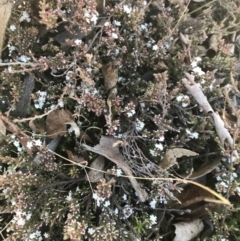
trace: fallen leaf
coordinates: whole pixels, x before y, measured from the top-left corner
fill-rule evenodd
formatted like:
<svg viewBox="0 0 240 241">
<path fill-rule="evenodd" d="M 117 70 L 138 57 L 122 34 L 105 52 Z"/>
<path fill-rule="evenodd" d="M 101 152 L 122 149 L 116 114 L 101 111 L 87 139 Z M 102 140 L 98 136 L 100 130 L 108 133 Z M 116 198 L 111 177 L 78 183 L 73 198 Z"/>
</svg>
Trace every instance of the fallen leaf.
<svg viewBox="0 0 240 241">
<path fill-rule="evenodd" d="M 106 91 L 108 91 L 114 87 L 116 86 L 118 79 L 118 66 L 120 65 L 120 61 L 116 60 L 110 62 L 106 64 L 103 64 L 102 67 L 102 71 L 104 79 L 104 84 Z"/>
<path fill-rule="evenodd" d="M 175 233 L 176 235 L 173 241 L 189 241 L 194 238 L 198 236 L 204 228 L 204 225 L 201 219 L 196 219 L 189 222 L 181 222 L 174 224 L 175 228 Z"/>
<path fill-rule="evenodd" d="M 66 123 L 74 121 L 74 119 L 71 112 L 67 110 L 62 109 L 60 110 L 55 110 L 49 113 L 46 119 L 46 128 L 47 136 L 51 138 L 54 138 L 58 136 L 58 135 L 62 136 L 67 132 Z"/>
<path fill-rule="evenodd" d="M 90 168 L 91 166 L 92 170 L 90 170 L 85 178 L 85 179 L 90 181 L 91 182 L 96 183 L 94 182 L 99 182 L 99 180 L 103 178 L 104 174 L 103 172 L 100 172 L 104 170 L 105 162 L 104 157 L 100 155 L 91 163 Z"/>
<path fill-rule="evenodd" d="M 203 217 L 203 216 L 208 214 L 208 211 L 204 208 L 208 207 L 210 211 L 216 211 L 220 206 L 220 204 L 216 203 L 218 201 L 213 194 L 206 190 L 197 186 L 190 184 L 186 186 L 185 186 L 181 192 L 182 193 L 176 192 L 178 191 L 174 192 L 174 196 L 181 202 L 179 203 L 170 203 L 171 207 L 175 209 L 184 209 L 182 210 L 188 209 L 192 212 L 185 214 L 184 218 L 185 217 L 196 218 Z"/>
<path fill-rule="evenodd" d="M 70 160 L 80 164 L 82 165 L 86 165 L 89 163 L 82 157 L 78 157 L 80 156 L 75 155 L 70 151 L 67 150 L 66 152 L 68 156 L 68 160 L 69 158 Z"/>
<path fill-rule="evenodd" d="M 122 169 L 129 178 L 129 180 L 135 190 L 138 197 L 141 202 L 145 202 L 147 200 L 148 196 L 147 192 L 143 189 L 142 189 L 137 181 L 134 177 L 130 168 L 124 160 L 124 158 L 119 151 L 119 147 L 115 146 L 117 141 L 119 141 L 119 140 L 113 137 L 108 137 L 102 136 L 100 140 L 100 144 L 96 145 L 95 147 L 91 147 L 85 144 L 81 145 L 88 150 L 103 156 L 107 158 L 113 162 Z"/>
<path fill-rule="evenodd" d="M 173 148 L 175 149 L 171 149 L 167 150 L 163 159 L 160 163 L 159 166 L 164 169 L 168 169 L 172 166 L 179 163 L 177 163 L 177 158 L 179 158 L 183 156 L 197 156 L 198 154 L 198 153 L 182 148 Z"/>
<path fill-rule="evenodd" d="M 190 179 L 196 179 L 201 177 L 209 173 L 215 169 L 221 162 L 221 157 L 216 158 L 215 160 L 211 161 L 205 165 L 202 166 L 197 169 L 199 170 L 194 171 L 190 176 L 188 175 L 179 175 L 180 177 Z"/>
</svg>

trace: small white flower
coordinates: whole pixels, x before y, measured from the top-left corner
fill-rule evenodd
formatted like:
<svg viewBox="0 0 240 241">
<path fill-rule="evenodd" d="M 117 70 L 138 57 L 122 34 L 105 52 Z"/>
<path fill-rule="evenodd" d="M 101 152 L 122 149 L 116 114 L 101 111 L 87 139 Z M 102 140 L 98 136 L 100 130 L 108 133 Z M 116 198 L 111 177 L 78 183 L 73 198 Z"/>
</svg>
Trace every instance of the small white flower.
<svg viewBox="0 0 240 241">
<path fill-rule="evenodd" d="M 36 234 L 35 233 L 31 233 L 29 236 L 30 239 L 35 239 L 36 238 Z"/>
<path fill-rule="evenodd" d="M 191 133 L 190 138 L 193 139 L 198 139 L 199 135 L 200 134 L 196 132 L 192 132 L 194 133 Z"/>
<path fill-rule="evenodd" d="M 135 110 L 131 110 L 126 113 L 128 117 L 131 117 L 136 113 Z"/>
<path fill-rule="evenodd" d="M 29 149 L 31 149 L 33 145 L 32 141 L 28 141 L 26 147 Z"/>
<path fill-rule="evenodd" d="M 26 220 L 30 220 L 30 219 L 32 215 L 33 214 L 29 213 L 26 215 Z"/>
<path fill-rule="evenodd" d="M 192 68 L 198 67 L 197 66 L 197 62 L 196 61 L 192 61 L 191 64 Z"/>
<path fill-rule="evenodd" d="M 90 20 L 90 21 L 94 23 L 94 25 L 96 25 L 98 18 L 98 16 L 94 14 Z"/>
<path fill-rule="evenodd" d="M 150 149 L 150 154 L 155 157 L 158 156 L 157 152 L 154 150 Z"/>
<path fill-rule="evenodd" d="M 71 201 L 72 199 L 72 193 L 73 192 L 69 191 L 68 196 L 66 198 L 67 201 Z"/>
<path fill-rule="evenodd" d="M 20 61 L 25 63 L 29 61 L 31 59 L 25 55 L 21 55 L 18 59 Z"/>
<path fill-rule="evenodd" d="M 162 135 L 158 140 L 159 142 L 163 142 L 165 139 L 164 135 Z"/>
<path fill-rule="evenodd" d="M 156 148 L 160 150 L 163 150 L 163 145 L 161 143 L 157 144 L 156 142 L 155 147 Z"/>
<path fill-rule="evenodd" d="M 209 88 L 211 92 L 213 89 L 213 84 L 211 82 L 211 86 L 210 84 Z"/>
<path fill-rule="evenodd" d="M 80 45 L 82 42 L 82 40 L 77 39 L 73 42 L 77 45 Z M 70 72 L 69 70 L 68 72 Z M 72 71 L 71 70 L 71 72 L 72 72 Z"/>
<path fill-rule="evenodd" d="M 201 76 L 205 74 L 204 70 L 203 72 L 201 68 L 197 66 L 198 67 L 193 68 L 193 72 L 198 75 Z"/>
<path fill-rule="evenodd" d="M 153 45 L 152 50 L 156 51 L 157 50 L 159 49 L 158 45 L 154 44 L 156 45 Z"/>
<path fill-rule="evenodd" d="M 157 217 L 154 215 L 150 215 L 150 219 L 151 225 L 157 224 Z"/>
<path fill-rule="evenodd" d="M 24 226 L 25 224 L 25 220 L 23 218 L 19 218 L 17 221 L 17 224 L 20 226 Z"/>
<path fill-rule="evenodd" d="M 32 21 L 31 20 L 30 16 L 29 15 L 25 10 L 24 12 L 23 10 L 22 15 L 20 18 L 20 22 L 21 22 L 25 20 L 28 22 Z"/>
<path fill-rule="evenodd" d="M 122 171 L 119 167 L 116 171 L 116 176 L 118 176 L 118 177 L 124 173 Z"/>
<path fill-rule="evenodd" d="M 10 25 L 10 27 L 9 27 L 11 31 L 15 31 L 16 30 L 16 26 L 14 25 Z"/>
<path fill-rule="evenodd" d="M 99 206 L 100 208 L 100 205 L 105 199 L 106 198 L 100 197 L 96 194 L 98 193 L 93 193 L 93 199 L 96 200 L 98 208 Z"/>
<path fill-rule="evenodd" d="M 126 219 L 129 218 L 133 213 L 133 209 L 129 206 L 131 205 L 125 205 L 123 208 L 123 215 L 122 219 Z"/>
<path fill-rule="evenodd" d="M 156 208 L 156 204 L 157 202 L 154 198 L 149 204 L 152 209 L 155 209 Z"/>
<path fill-rule="evenodd" d="M 190 104 L 186 102 L 183 102 L 182 104 L 182 108 L 183 106 L 184 108 L 188 106 Z"/>
<path fill-rule="evenodd" d="M 125 202 L 127 199 L 127 195 L 125 193 L 122 197 L 122 198 Z"/>
<path fill-rule="evenodd" d="M 22 147 L 17 147 L 18 152 L 20 152 L 24 149 Z"/>
<path fill-rule="evenodd" d="M 112 33 L 112 37 L 115 39 L 118 39 L 118 35 L 116 33 Z"/>
<path fill-rule="evenodd" d="M 104 202 L 103 206 L 105 207 L 109 207 L 110 205 L 110 201 L 108 200 Z"/>
<path fill-rule="evenodd" d="M 91 235 L 93 235 L 95 231 L 93 228 L 88 228 L 88 233 Z"/>
<path fill-rule="evenodd" d="M 167 201 L 165 197 L 160 197 L 160 201 L 159 199 L 160 203 L 167 204 Z"/>
<path fill-rule="evenodd" d="M 39 139 L 34 141 L 35 145 L 40 147 L 41 145 L 42 147 L 42 141 Z"/>
<path fill-rule="evenodd" d="M 121 22 L 116 20 L 114 20 L 113 23 L 115 26 L 121 26 Z"/>
<path fill-rule="evenodd" d="M 15 147 L 19 147 L 20 145 L 19 141 L 17 140 L 16 139 L 13 143 L 13 144 Z"/>
<path fill-rule="evenodd" d="M 109 26 L 110 24 L 110 22 L 108 21 L 106 22 L 105 22 L 104 26 Z"/>
<path fill-rule="evenodd" d="M 135 127 L 138 132 L 139 132 L 144 128 L 145 124 L 145 123 L 141 121 L 137 118 L 136 120 Z"/>
<path fill-rule="evenodd" d="M 115 208 L 114 213 L 116 215 L 118 215 L 119 211 L 117 208 Z"/>
<path fill-rule="evenodd" d="M 64 107 L 64 102 L 62 100 L 59 104 L 59 107 L 62 108 Z"/>
<path fill-rule="evenodd" d="M 201 62 L 202 60 L 202 58 L 201 57 L 197 57 L 194 59 L 198 62 Z"/>
<path fill-rule="evenodd" d="M 128 14 L 130 14 L 132 10 L 132 8 L 127 5 L 123 5 L 123 11 L 127 13 Z"/>
<path fill-rule="evenodd" d="M 193 132 L 191 132 L 187 129 L 186 128 L 187 135 L 188 133 L 189 138 L 194 139 L 198 139 L 199 135 L 199 133 L 195 132 L 191 133 Z"/>
<path fill-rule="evenodd" d="M 44 238 L 49 238 L 49 234 L 47 233 L 45 233 L 43 234 Z"/>
<path fill-rule="evenodd" d="M 176 99 L 178 102 L 182 101 L 183 97 L 183 95 L 178 95 L 176 98 Z"/>
</svg>

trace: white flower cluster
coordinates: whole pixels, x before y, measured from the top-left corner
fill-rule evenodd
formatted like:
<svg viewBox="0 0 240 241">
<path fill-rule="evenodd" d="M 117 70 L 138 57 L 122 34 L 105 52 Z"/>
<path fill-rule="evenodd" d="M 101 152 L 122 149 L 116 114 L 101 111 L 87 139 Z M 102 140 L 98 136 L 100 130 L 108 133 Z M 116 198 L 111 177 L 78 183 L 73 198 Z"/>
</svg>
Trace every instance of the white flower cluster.
<svg viewBox="0 0 240 241">
<path fill-rule="evenodd" d="M 23 146 L 22 148 L 21 145 L 19 141 L 20 140 L 15 139 L 17 140 L 14 140 L 13 144 L 17 149 L 18 152 L 21 152 L 23 150 Z"/>
<path fill-rule="evenodd" d="M 156 140 L 161 143 L 155 143 L 154 149 L 151 149 L 149 150 L 151 155 L 155 157 L 159 155 L 160 155 L 161 152 L 164 148 L 163 144 L 160 142 L 163 142 L 165 138 L 163 137 L 165 136 L 162 136 L 158 139 Z"/>
<path fill-rule="evenodd" d="M 36 139 L 38 140 L 28 141 L 26 146 L 28 146 L 26 147 L 30 149 L 34 146 L 41 147 L 42 145 L 42 141 L 40 139 Z"/>
<path fill-rule="evenodd" d="M 14 50 L 16 50 L 16 47 L 12 45 L 11 45 L 9 42 L 7 46 L 9 51 L 9 57 L 11 55 Z"/>
<path fill-rule="evenodd" d="M 30 219 L 32 215 L 33 214 L 29 213 L 23 212 L 19 210 L 17 211 L 16 211 L 15 215 L 12 221 L 12 222 L 17 224 L 19 226 L 24 226 L 26 222 L 26 221 L 30 220 Z"/>
<path fill-rule="evenodd" d="M 140 132 L 144 127 L 145 125 L 145 123 L 141 121 L 137 118 L 135 123 L 135 127 L 136 131 Z"/>
<path fill-rule="evenodd" d="M 28 62 L 31 58 L 26 56 L 27 55 L 22 55 L 19 57 L 17 57 L 17 60 L 21 62 L 25 62 L 24 63 Z"/>
<path fill-rule="evenodd" d="M 200 63 L 202 59 L 199 57 L 197 57 L 193 59 L 191 63 L 193 73 L 195 74 L 193 75 L 201 76 L 205 74 L 204 70 L 203 72 L 202 70 L 198 65 L 199 61 Z"/>
<path fill-rule="evenodd" d="M 15 25 L 11 24 L 13 25 L 10 25 L 9 29 L 12 31 L 15 31 L 17 29 Z"/>
<path fill-rule="evenodd" d="M 221 173 L 221 175 L 217 175 L 216 178 L 216 180 L 219 182 L 214 186 L 216 186 L 216 190 L 220 193 L 226 193 L 229 187 L 229 185 L 233 185 L 231 183 L 235 181 L 238 177 L 237 173 L 236 172 L 232 172 L 229 178 L 229 174 L 226 173 L 226 169 L 225 167 L 219 168 L 221 167 L 216 167 L 216 169 L 215 169 L 217 173 Z M 238 186 L 237 186 L 234 191 L 240 196 L 240 187 Z M 230 180 L 230 184 L 229 182 Z"/>
<path fill-rule="evenodd" d="M 93 193 L 93 198 L 96 202 L 98 207 L 100 207 L 101 203 L 103 203 L 105 200 L 105 198 L 101 197 L 99 197 L 97 193 Z"/>
<path fill-rule="evenodd" d="M 86 8 L 84 12 L 84 16 L 85 18 L 87 23 L 93 23 L 95 26 L 98 20 L 98 15 L 99 15 L 97 11 L 92 12 L 90 13 Z"/>
<path fill-rule="evenodd" d="M 152 224 L 153 225 L 157 224 L 157 217 L 156 216 L 151 214 L 149 218 L 150 220 L 150 224 L 149 228 L 152 228 Z"/>
<path fill-rule="evenodd" d="M 133 11 L 132 7 L 131 7 L 127 5 L 123 5 L 123 11 L 128 14 L 129 14 Z"/>
<path fill-rule="evenodd" d="M 36 93 L 38 97 L 38 99 L 33 102 L 35 102 L 34 105 L 36 109 L 42 109 L 46 100 L 47 94 L 47 92 L 43 91 L 37 91 Z"/>
<path fill-rule="evenodd" d="M 152 209 L 156 209 L 156 205 L 158 202 L 163 204 L 167 204 L 167 201 L 165 197 L 161 196 L 159 196 L 159 200 L 158 201 L 158 197 L 153 199 L 149 204 Z"/>
<path fill-rule="evenodd" d="M 133 209 L 134 208 L 130 207 L 130 204 L 129 206 L 128 204 L 124 206 L 122 210 L 123 212 L 123 217 L 122 215 L 121 219 L 128 219 L 133 213 Z"/>
<path fill-rule="evenodd" d="M 19 22 L 27 21 L 25 22 L 30 22 L 31 20 L 30 16 L 29 15 L 26 11 L 23 11 L 21 16 L 19 20 L 21 21 Z"/>
</svg>

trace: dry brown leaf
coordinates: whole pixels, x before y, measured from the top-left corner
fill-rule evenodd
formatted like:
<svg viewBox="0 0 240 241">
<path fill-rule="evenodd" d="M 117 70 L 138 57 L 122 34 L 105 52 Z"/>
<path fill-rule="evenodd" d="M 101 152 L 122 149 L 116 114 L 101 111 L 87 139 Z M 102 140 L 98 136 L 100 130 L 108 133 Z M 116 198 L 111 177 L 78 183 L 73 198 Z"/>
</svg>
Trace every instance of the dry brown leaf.
<svg viewBox="0 0 240 241">
<path fill-rule="evenodd" d="M 171 149 L 167 150 L 163 159 L 160 163 L 159 166 L 164 169 L 168 169 L 172 166 L 179 163 L 177 163 L 177 158 L 179 158 L 183 156 L 197 156 L 198 154 L 198 153 L 182 148 L 173 148 L 175 149 Z"/>
<path fill-rule="evenodd" d="M 96 183 L 94 182 L 99 182 L 100 179 L 103 178 L 104 174 L 103 172 L 100 172 L 104 170 L 105 162 L 104 157 L 99 155 L 91 164 L 90 167 L 94 169 L 97 169 L 95 170 L 90 170 L 85 178 L 85 179 L 90 181 L 91 182 Z M 98 170 L 100 171 L 97 171 Z"/>
<path fill-rule="evenodd" d="M 189 241 L 198 236 L 204 228 L 204 225 L 202 220 L 200 219 L 196 219 L 189 222 L 182 222 L 174 224 L 175 228 L 175 233 L 176 235 L 173 241 Z"/>
<path fill-rule="evenodd" d="M 47 136 L 51 138 L 54 138 L 58 136 L 58 135 L 63 136 L 67 131 L 66 127 L 66 123 L 71 122 L 74 120 L 74 119 L 71 112 L 67 110 L 62 109 L 60 110 L 55 110 L 49 113 L 49 114 L 46 119 L 46 128 Z"/>
<path fill-rule="evenodd" d="M 106 91 L 108 91 L 114 87 L 116 86 L 118 79 L 118 68 L 120 64 L 120 61 L 116 60 L 113 61 L 107 64 L 103 64 L 102 67 L 102 71 L 104 79 L 104 84 Z"/>
<path fill-rule="evenodd" d="M 216 158 L 216 159 L 201 167 L 199 167 L 199 169 L 193 172 L 190 176 L 188 175 L 178 175 L 181 176 L 183 178 L 192 179 L 196 179 L 201 177 L 209 173 L 215 169 L 221 162 L 221 157 L 220 157 Z"/>
<path fill-rule="evenodd" d="M 195 185 L 190 184 L 186 186 L 185 186 L 183 190 L 181 193 L 177 192 L 178 191 L 174 192 L 174 196 L 182 203 L 170 203 L 171 207 L 177 209 L 190 209 L 191 211 L 190 213 L 186 213 L 183 217 L 194 218 L 199 218 L 204 216 L 208 214 L 208 211 L 204 208 L 208 207 L 210 211 L 217 211 L 218 208 L 219 210 L 220 205 L 217 201 L 214 195 L 208 191 Z"/>
<path fill-rule="evenodd" d="M 88 163 L 83 157 L 79 157 L 79 156 L 73 154 L 71 151 L 67 150 L 66 152 L 68 156 L 68 160 L 69 159 L 74 162 L 84 165 L 88 165 Z"/>
<path fill-rule="evenodd" d="M 103 156 L 107 158 L 113 162 L 123 170 L 128 177 L 129 175 L 129 180 L 135 190 L 138 197 L 141 202 L 145 202 L 147 200 L 148 196 L 147 192 L 143 189 L 142 189 L 137 181 L 134 177 L 132 173 L 131 168 L 125 163 L 124 158 L 119 151 L 119 147 L 114 146 L 117 141 L 119 141 L 119 140 L 113 137 L 108 137 L 102 136 L 100 140 L 100 144 L 96 145 L 95 147 L 91 147 L 85 144 L 81 145 L 84 147 L 88 150 Z"/>
</svg>

